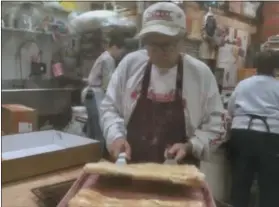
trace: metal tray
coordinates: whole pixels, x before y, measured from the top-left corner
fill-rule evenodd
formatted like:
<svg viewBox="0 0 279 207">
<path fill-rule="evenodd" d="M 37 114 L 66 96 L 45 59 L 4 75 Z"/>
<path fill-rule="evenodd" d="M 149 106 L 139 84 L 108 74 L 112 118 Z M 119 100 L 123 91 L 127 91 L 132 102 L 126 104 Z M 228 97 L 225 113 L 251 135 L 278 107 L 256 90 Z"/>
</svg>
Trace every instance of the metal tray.
<svg viewBox="0 0 279 207">
<path fill-rule="evenodd" d="M 75 179 L 71 180 L 70 180 L 63 182 L 57 183 L 55 184 L 38 187 L 31 190 L 33 194 L 35 194 L 38 199 L 38 203 L 39 207 L 53 207 L 58 205 L 58 204 L 62 199 L 68 191 L 72 185 L 74 183 Z"/>
</svg>

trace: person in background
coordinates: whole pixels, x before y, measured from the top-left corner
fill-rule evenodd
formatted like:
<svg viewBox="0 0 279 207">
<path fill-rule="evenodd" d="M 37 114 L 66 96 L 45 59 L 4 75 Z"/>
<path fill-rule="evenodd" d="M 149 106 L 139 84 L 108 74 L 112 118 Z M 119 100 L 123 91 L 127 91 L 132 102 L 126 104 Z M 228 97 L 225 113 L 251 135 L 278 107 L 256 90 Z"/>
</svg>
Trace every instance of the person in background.
<svg viewBox="0 0 279 207">
<path fill-rule="evenodd" d="M 106 90 L 108 82 L 110 81 L 111 76 L 115 69 L 116 65 L 116 61 L 121 58 L 125 51 L 125 42 L 123 37 L 119 35 L 111 35 L 109 42 L 108 47 L 96 60 L 92 68 L 88 78 L 88 85 L 83 91 L 81 97 L 86 107 L 88 116 L 86 124 L 84 130 L 88 137 L 96 139 L 100 141 L 102 146 L 103 142 L 103 137 L 99 123 L 99 110 L 100 104 L 103 99 L 104 95 L 104 91 Z"/>
<path fill-rule="evenodd" d="M 100 87 L 106 90 L 106 88 L 110 79 L 110 78 L 116 67 L 116 61 L 121 58 L 125 51 L 125 42 L 123 37 L 117 36 L 112 36 L 109 41 L 108 47 L 96 60 L 90 72 L 88 79 L 88 85 L 92 87 Z"/>
<path fill-rule="evenodd" d="M 276 67 L 279 68 L 279 56 L 272 51 L 265 51 L 259 53 L 256 59 L 256 65 L 258 74 L 252 77 L 246 79 L 240 82 L 235 89 L 228 103 L 228 111 L 229 115 L 232 119 L 231 131 L 231 135 L 229 143 L 230 155 L 230 159 L 232 163 L 232 186 L 231 193 L 232 205 L 236 207 L 245 207 L 249 206 L 249 202 L 251 187 L 256 175 L 260 192 L 260 207 L 274 206 L 279 206 L 279 115 L 279 82 L 274 76 Z"/>
<path fill-rule="evenodd" d="M 123 58 L 128 54 L 135 51 L 139 50 L 139 40 L 135 38 L 128 38 L 126 39 L 125 40 L 125 53 L 123 54 L 121 59 L 117 62 L 117 67 L 118 65 Z"/>
<path fill-rule="evenodd" d="M 128 160 L 133 163 L 146 162 L 162 163 L 168 156 L 178 162 L 198 164 L 200 159 L 209 159 L 209 155 L 212 149 L 222 143 L 225 134 L 224 123 L 224 111 L 215 78 L 208 66 L 195 58 L 181 52 L 186 30 L 186 18 L 183 10 L 173 3 L 167 2 L 160 2 L 152 5 L 146 9 L 143 15 L 143 22 L 142 29 L 138 35 L 146 49 L 133 52 L 125 56 L 119 64 L 111 79 L 100 107 L 101 119 L 101 125 L 107 148 L 111 158 L 116 161 L 120 153 L 125 152 Z"/>
</svg>

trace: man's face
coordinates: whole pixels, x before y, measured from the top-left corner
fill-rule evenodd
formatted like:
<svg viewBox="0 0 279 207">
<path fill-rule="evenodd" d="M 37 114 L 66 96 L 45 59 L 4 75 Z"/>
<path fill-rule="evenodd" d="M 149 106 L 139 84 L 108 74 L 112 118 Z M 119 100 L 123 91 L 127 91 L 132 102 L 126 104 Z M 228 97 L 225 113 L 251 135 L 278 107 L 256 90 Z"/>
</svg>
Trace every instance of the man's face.
<svg viewBox="0 0 279 207">
<path fill-rule="evenodd" d="M 172 37 L 160 34 L 154 34 L 156 33 L 152 34 L 148 34 L 143 40 L 143 43 L 145 46 L 148 52 L 148 54 L 153 64 L 154 64 L 161 68 L 166 68 L 173 67 L 177 60 L 178 55 L 180 51 L 180 45 L 182 38 L 180 37 Z"/>
</svg>

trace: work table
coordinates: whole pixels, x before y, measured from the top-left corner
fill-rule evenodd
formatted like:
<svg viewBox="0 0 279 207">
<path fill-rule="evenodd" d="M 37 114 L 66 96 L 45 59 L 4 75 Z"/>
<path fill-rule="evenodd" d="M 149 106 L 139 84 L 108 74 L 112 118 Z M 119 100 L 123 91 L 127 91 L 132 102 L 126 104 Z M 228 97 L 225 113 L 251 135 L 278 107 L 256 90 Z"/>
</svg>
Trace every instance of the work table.
<svg viewBox="0 0 279 207">
<path fill-rule="evenodd" d="M 78 177 L 82 170 L 83 165 L 79 167 L 77 167 L 59 171 L 52 173 L 47 174 L 24 180 L 9 183 L 2 185 L 2 203 L 3 207 L 36 207 L 38 206 L 37 202 L 38 198 L 31 192 L 32 189 L 44 186 L 62 182 L 74 179 Z"/>
</svg>

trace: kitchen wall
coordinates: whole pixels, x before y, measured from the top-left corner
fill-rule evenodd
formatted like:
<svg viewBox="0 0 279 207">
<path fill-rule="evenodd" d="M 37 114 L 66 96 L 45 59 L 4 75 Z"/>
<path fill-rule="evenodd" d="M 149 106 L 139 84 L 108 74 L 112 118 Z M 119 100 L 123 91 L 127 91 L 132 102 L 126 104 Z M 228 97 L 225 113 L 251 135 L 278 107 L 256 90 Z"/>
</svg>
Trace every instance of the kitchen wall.
<svg viewBox="0 0 279 207">
<path fill-rule="evenodd" d="M 31 31 L 28 32 L 21 29 L 10 29 L 10 23 L 12 18 L 11 14 L 13 10 L 11 9 L 15 6 L 15 2 L 2 2 L 2 18 L 5 22 L 5 26 L 2 30 L 2 59 L 2 85 L 6 83 L 8 80 L 21 79 L 28 79 L 30 71 L 31 56 L 38 53 L 38 48 L 43 51 L 41 61 L 47 64 L 47 74 L 43 76 L 44 80 L 50 78 L 51 74 L 50 70 L 51 66 L 51 62 L 52 52 L 59 44 L 53 41 L 52 34 L 50 33 L 31 32 Z M 63 11 L 56 11 L 52 13 L 49 11 L 43 9 L 38 11 L 40 11 L 40 15 L 45 16 L 53 16 L 57 20 L 66 21 L 67 19 L 68 13 Z M 26 44 L 21 50 L 21 58 L 17 55 L 21 44 L 27 41 L 27 40 L 31 40 L 36 42 L 36 44 L 33 43 Z"/>
<path fill-rule="evenodd" d="M 21 58 L 19 57 L 16 58 L 16 54 L 20 45 L 25 41 L 30 38 L 31 33 L 26 33 L 18 31 L 2 30 L 2 67 L 2 80 L 21 79 L 27 79 L 30 73 L 31 55 L 37 53 L 38 49 L 35 45 L 28 44 L 26 47 L 21 50 Z M 34 39 L 39 48 L 43 51 L 42 62 L 47 63 L 47 72 L 46 77 L 50 77 L 50 65 L 52 49 L 52 39 L 51 35 L 39 34 L 41 35 L 35 35 Z M 22 66 L 22 70 L 21 72 L 20 65 L 20 61 Z"/>
<path fill-rule="evenodd" d="M 38 52 L 36 45 L 43 51 L 42 58 L 42 62 L 47 63 L 47 73 L 43 77 L 43 79 L 49 79 L 51 76 L 51 65 L 52 53 L 60 46 L 61 42 L 54 42 L 51 33 L 43 34 L 21 31 L 23 30 L 11 30 L 3 27 L 2 32 L 2 86 L 6 84 L 11 82 L 11 80 L 28 79 L 30 72 L 30 64 L 31 62 L 30 57 Z M 16 2 L 3 2 L 2 7 L 2 19 L 5 20 L 5 27 L 9 27 L 9 23 L 11 18 L 6 19 L 7 15 L 11 14 L 12 8 L 16 6 Z M 59 20 L 66 21 L 69 13 L 61 11 L 56 10 L 51 12 L 51 13 L 47 10 L 42 9 L 40 12 L 42 16 L 52 16 Z M 77 11 L 82 12 L 89 11 L 91 8 L 92 1 L 88 1 L 86 2 L 76 2 Z M 21 59 L 17 55 L 20 45 L 27 40 L 34 40 L 37 44 L 26 44 L 24 48 L 21 49 Z M 103 4 L 103 2 L 98 2 L 98 4 Z"/>
</svg>

